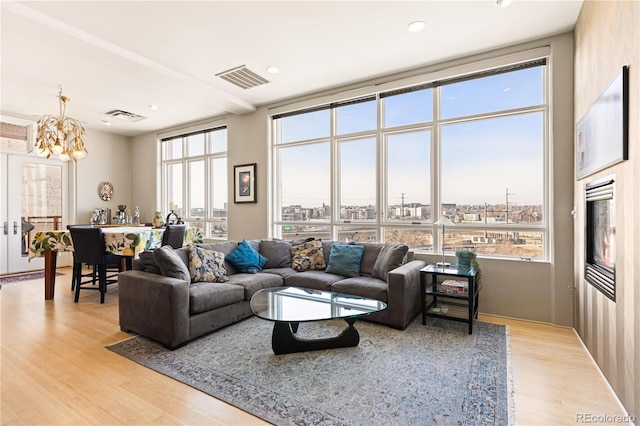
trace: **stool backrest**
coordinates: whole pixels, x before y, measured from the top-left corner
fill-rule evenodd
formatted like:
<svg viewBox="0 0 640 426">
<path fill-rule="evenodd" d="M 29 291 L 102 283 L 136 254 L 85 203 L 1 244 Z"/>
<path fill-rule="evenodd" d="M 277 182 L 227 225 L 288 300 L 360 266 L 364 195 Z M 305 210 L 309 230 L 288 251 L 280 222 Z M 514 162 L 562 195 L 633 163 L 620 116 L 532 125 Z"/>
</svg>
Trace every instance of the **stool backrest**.
<svg viewBox="0 0 640 426">
<path fill-rule="evenodd" d="M 162 245 L 169 245 L 173 248 L 180 248 L 183 246 L 186 229 L 186 225 L 182 224 L 180 225 L 167 225 L 163 235 L 162 241 Z"/>
<path fill-rule="evenodd" d="M 69 229 L 73 243 L 74 251 L 74 260 L 76 263 L 99 264 L 104 263 L 106 254 L 104 236 L 101 228 L 78 227 L 72 226 Z"/>
</svg>

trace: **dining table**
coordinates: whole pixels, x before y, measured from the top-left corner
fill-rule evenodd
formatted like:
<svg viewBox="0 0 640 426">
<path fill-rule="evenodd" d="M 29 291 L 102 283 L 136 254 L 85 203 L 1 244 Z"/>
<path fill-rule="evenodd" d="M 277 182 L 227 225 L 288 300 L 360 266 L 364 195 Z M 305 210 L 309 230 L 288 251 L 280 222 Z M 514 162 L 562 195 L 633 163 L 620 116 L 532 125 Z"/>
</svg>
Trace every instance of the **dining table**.
<svg viewBox="0 0 640 426">
<path fill-rule="evenodd" d="M 95 226 L 102 228 L 105 244 L 105 252 L 123 257 L 127 265 L 131 265 L 132 260 L 139 257 L 139 253 L 145 250 L 152 250 L 161 246 L 164 228 L 155 228 L 144 226 L 126 225 L 122 226 Z M 32 240 L 28 253 L 28 260 L 38 257 L 44 257 L 45 300 L 54 299 L 57 256 L 59 252 L 73 252 L 73 242 L 69 230 L 45 230 L 36 232 Z M 201 227 L 187 227 L 183 243 L 204 243 L 204 233 Z"/>
</svg>

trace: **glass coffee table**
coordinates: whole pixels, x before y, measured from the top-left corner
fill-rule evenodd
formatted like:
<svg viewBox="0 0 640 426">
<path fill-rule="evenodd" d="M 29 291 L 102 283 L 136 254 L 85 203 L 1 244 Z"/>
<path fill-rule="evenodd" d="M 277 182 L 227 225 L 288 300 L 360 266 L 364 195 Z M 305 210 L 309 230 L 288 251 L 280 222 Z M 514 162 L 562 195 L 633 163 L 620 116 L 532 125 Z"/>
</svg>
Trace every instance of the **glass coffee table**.
<svg viewBox="0 0 640 426">
<path fill-rule="evenodd" d="M 357 346 L 359 342 L 359 333 L 353 325 L 359 317 L 367 315 L 386 309 L 386 303 L 378 300 L 357 296 L 311 289 L 292 287 L 277 287 L 260 290 L 251 297 L 250 305 L 253 312 L 257 317 L 274 322 L 272 337 L 272 347 L 275 354 L 283 354 L 317 350 Z M 336 337 L 316 339 L 302 339 L 295 336 L 299 323 L 304 322 L 340 319 L 344 319 L 349 326 Z"/>
</svg>

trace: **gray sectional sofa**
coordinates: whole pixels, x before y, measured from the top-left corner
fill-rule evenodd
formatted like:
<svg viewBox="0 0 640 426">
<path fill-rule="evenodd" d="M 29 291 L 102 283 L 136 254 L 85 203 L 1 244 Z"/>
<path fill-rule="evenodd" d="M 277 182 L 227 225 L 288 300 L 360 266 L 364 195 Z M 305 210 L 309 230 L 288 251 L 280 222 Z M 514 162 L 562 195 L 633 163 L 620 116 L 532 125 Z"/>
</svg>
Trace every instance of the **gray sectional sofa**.
<svg viewBox="0 0 640 426">
<path fill-rule="evenodd" d="M 347 277 L 322 270 L 297 270 L 292 267 L 291 249 L 297 242 L 278 240 L 253 240 L 247 241 L 252 248 L 266 258 L 266 263 L 258 273 L 242 273 L 225 258 L 227 282 L 190 282 L 189 277 L 175 278 L 176 274 L 166 270 L 166 266 L 158 263 L 158 253 L 148 252 L 142 253 L 139 261 L 134 262 L 134 269 L 120 273 L 118 279 L 120 328 L 124 331 L 136 333 L 156 341 L 173 350 L 193 339 L 253 315 L 249 303 L 253 294 L 261 289 L 280 286 L 290 286 L 331 291 L 373 298 L 387 302 L 387 309 L 364 318 L 403 330 L 420 310 L 420 280 L 419 271 L 426 263 L 418 260 L 406 262 L 407 246 L 400 244 L 368 243 L 357 244 L 364 247 L 358 276 Z M 223 253 L 226 257 L 238 247 L 238 242 L 228 241 L 211 244 L 197 244 L 201 248 Z M 189 265 L 189 247 L 173 250 L 185 265 L 173 265 L 179 268 Z M 329 262 L 333 241 L 322 241 L 322 254 L 327 266 Z M 166 245 L 161 251 L 172 250 Z"/>
</svg>

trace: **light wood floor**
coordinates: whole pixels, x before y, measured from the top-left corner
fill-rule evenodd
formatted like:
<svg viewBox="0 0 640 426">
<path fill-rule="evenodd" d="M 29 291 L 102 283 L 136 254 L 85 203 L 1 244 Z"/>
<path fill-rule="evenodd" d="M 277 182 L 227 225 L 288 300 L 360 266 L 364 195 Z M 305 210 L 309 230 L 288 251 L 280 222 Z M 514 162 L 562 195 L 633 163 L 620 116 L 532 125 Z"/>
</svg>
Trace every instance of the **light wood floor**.
<svg viewBox="0 0 640 426">
<path fill-rule="evenodd" d="M 185 385 L 159 374 L 106 350 L 105 346 L 131 337 L 118 329 L 117 287 L 111 287 L 103 305 L 99 304 L 99 293 L 86 291 L 82 293 L 80 303 L 74 305 L 70 285 L 70 270 L 58 270 L 66 275 L 57 277 L 55 300 L 44 301 L 43 280 L 4 284 L 0 292 L 1 306 L 1 425 L 130 424 L 254 425 L 266 424 L 261 420 Z M 515 393 L 515 425 L 567 425 L 581 423 L 576 416 L 581 413 L 595 415 L 624 415 L 615 397 L 598 372 L 572 330 L 533 323 L 483 316 L 482 320 L 509 325 L 512 368 Z"/>
</svg>

